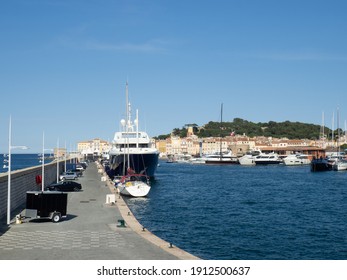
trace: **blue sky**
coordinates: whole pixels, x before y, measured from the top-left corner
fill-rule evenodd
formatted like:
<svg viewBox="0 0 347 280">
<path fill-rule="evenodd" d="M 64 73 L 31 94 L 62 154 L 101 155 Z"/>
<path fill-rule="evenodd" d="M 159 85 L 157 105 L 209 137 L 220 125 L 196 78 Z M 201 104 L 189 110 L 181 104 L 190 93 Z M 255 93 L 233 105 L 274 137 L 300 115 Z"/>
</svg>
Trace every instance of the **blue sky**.
<svg viewBox="0 0 347 280">
<path fill-rule="evenodd" d="M 12 115 L 13 145 L 27 145 L 33 153 L 42 149 L 42 134 L 44 130 L 46 148 L 55 147 L 58 139 L 68 147 L 75 147 L 77 142 L 98 137 L 111 141 L 125 110 L 125 82 L 129 80 L 129 92 L 133 110 L 139 109 L 141 128 L 146 130 L 152 136 L 170 133 L 173 128 L 182 128 L 187 122 L 202 125 L 212 120 L 219 121 L 220 103 L 224 104 L 224 121 L 233 120 L 236 116 L 253 122 L 282 121 L 286 120 L 320 124 L 324 110 L 326 126 L 331 127 L 333 113 L 339 105 L 341 128 L 347 116 L 347 16 L 347 1 L 293 0 L 212 0 L 206 1 L 141 0 L 0 0 L 0 152 L 7 150 L 9 116 Z"/>
</svg>

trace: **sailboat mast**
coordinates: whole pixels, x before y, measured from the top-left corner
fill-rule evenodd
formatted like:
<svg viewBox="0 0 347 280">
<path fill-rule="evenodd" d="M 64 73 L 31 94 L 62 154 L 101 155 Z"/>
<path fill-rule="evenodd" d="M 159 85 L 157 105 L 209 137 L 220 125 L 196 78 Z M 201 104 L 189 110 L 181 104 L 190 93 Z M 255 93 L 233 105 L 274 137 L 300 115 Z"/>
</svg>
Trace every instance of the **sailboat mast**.
<svg viewBox="0 0 347 280">
<path fill-rule="evenodd" d="M 136 140 L 137 140 L 136 144 L 136 148 L 139 148 L 139 123 L 138 110 L 136 110 Z"/>
<path fill-rule="evenodd" d="M 335 143 L 334 138 L 335 140 L 334 135 L 334 112 L 333 110 L 332 123 L 332 143 L 334 147 L 335 145 Z"/>
<path fill-rule="evenodd" d="M 324 123 L 324 110 L 322 113 L 322 139 L 324 139 L 324 132 L 325 134 L 324 128 L 325 124 Z"/>
<path fill-rule="evenodd" d="M 223 103 L 221 103 L 221 115 L 220 130 L 220 161 L 222 161 L 222 130 L 223 114 Z"/>
<path fill-rule="evenodd" d="M 126 155 L 128 156 L 127 161 L 127 165 L 128 169 L 130 165 L 129 162 L 129 140 L 128 136 L 129 128 L 129 115 L 128 96 L 128 82 L 126 82 L 126 114 L 124 128 L 125 135 L 126 141 L 126 147 L 124 144 L 124 148 L 123 167 L 123 175 L 127 174 L 126 173 L 126 162 L 125 164 L 126 159 Z"/>
<path fill-rule="evenodd" d="M 126 84 L 126 102 L 127 107 L 126 111 L 127 117 L 126 134 L 127 144 L 127 167 L 130 168 L 130 162 L 129 139 L 129 128 L 131 124 L 130 115 L 130 106 L 129 102 L 128 85 L 128 81 Z"/>
<path fill-rule="evenodd" d="M 340 132 L 339 128 L 340 124 L 339 121 L 340 123 L 339 117 L 340 119 L 339 112 L 339 107 L 337 107 L 337 127 L 338 133 L 337 138 L 338 154 L 338 158 L 340 155 Z"/>
</svg>

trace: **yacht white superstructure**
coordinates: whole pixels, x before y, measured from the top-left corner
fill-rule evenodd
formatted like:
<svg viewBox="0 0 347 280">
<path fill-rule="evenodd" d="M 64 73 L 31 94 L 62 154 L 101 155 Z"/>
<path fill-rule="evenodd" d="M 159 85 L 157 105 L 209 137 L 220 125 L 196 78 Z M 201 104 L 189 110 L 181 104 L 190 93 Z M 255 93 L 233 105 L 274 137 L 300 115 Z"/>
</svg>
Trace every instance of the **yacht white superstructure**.
<svg viewBox="0 0 347 280">
<path fill-rule="evenodd" d="M 112 147 L 109 152 L 109 164 L 110 168 L 108 171 L 109 176 L 113 178 L 115 176 L 123 176 L 127 174 L 127 166 L 130 166 L 135 173 L 141 174 L 145 174 L 150 177 L 154 177 L 156 169 L 158 164 L 159 152 L 155 147 L 147 133 L 143 131 L 139 131 L 139 125 L 138 110 L 136 113 L 136 118 L 133 123 L 131 116 L 131 107 L 128 101 L 128 84 L 126 84 L 126 120 L 121 119 L 122 131 L 116 132 L 112 143 Z"/>
</svg>

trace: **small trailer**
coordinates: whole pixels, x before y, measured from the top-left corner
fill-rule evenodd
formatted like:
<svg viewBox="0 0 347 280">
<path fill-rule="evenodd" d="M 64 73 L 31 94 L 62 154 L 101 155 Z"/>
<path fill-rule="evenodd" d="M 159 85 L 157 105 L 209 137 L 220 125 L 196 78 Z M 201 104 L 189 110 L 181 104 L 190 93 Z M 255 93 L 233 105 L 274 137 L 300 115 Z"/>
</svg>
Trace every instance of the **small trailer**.
<svg viewBox="0 0 347 280">
<path fill-rule="evenodd" d="M 40 218 L 51 219 L 55 223 L 60 222 L 61 218 L 65 218 L 67 214 L 67 193 L 55 191 L 28 191 L 26 194 L 26 207 L 25 218 Z"/>
</svg>

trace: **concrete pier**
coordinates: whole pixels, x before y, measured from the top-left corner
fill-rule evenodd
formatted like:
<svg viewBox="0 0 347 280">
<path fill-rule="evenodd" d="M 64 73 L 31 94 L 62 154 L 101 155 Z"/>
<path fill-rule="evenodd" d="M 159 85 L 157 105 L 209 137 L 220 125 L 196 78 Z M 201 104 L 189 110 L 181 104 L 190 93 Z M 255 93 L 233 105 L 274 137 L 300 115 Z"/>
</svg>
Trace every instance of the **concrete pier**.
<svg viewBox="0 0 347 280">
<path fill-rule="evenodd" d="M 13 220 L 10 226 L 1 226 L 0 231 L 0 259 L 15 260 L 121 260 L 148 260 L 152 259 L 159 260 L 199 259 L 175 246 L 171 247 L 169 243 L 157 237 L 141 226 L 128 208 L 123 199 L 115 192 L 109 181 L 103 181 L 103 174 L 98 173 L 97 165 L 93 162 L 78 180 L 82 185 L 82 192 L 72 192 L 68 194 L 68 216 L 59 223 L 53 223 L 47 220 L 26 220 L 21 224 L 17 224 Z M 107 195 L 115 193 L 116 203 L 106 203 Z M 119 226 L 124 222 L 125 227 Z"/>
</svg>

